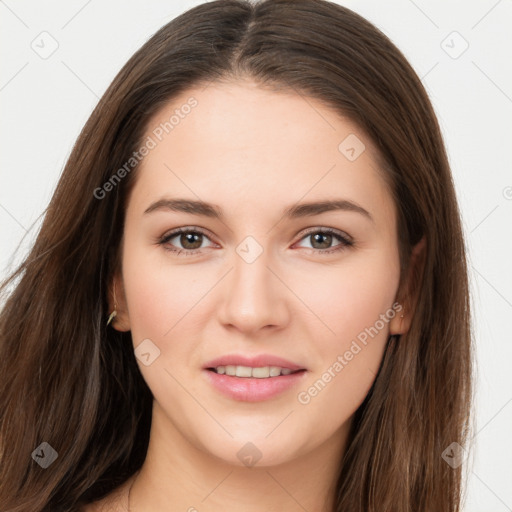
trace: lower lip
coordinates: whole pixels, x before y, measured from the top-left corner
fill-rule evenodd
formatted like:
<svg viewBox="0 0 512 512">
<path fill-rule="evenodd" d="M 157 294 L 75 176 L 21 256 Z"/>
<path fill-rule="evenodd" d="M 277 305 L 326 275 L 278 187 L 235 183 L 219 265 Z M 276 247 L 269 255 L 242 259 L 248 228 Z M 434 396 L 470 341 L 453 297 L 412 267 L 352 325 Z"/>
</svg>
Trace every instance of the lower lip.
<svg viewBox="0 0 512 512">
<path fill-rule="evenodd" d="M 203 370 L 210 382 L 218 391 L 232 399 L 241 401 L 252 402 L 262 401 L 270 399 L 297 385 L 304 377 L 307 371 L 303 370 L 292 374 L 266 378 L 249 378 L 230 376 L 223 374 L 219 374 L 210 370 Z"/>
</svg>

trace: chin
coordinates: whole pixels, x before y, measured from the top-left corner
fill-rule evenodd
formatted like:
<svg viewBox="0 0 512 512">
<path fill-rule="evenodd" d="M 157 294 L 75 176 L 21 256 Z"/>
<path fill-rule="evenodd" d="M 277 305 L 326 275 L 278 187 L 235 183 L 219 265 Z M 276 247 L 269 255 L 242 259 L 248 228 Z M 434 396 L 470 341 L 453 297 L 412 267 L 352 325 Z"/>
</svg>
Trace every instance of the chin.
<svg viewBox="0 0 512 512">
<path fill-rule="evenodd" d="M 202 448 L 216 458 L 221 460 L 227 464 L 242 467 L 252 468 L 253 467 L 272 467 L 288 463 L 299 456 L 301 451 L 296 449 L 301 446 L 299 439 L 296 439 L 289 435 L 285 437 L 279 436 L 275 433 L 270 436 L 277 436 L 272 439 L 268 437 L 268 433 L 263 434 L 259 432 L 252 435 L 250 431 L 246 431 L 238 436 L 236 432 L 232 432 L 234 438 L 224 439 L 218 443 L 212 443 L 213 439 L 209 436 L 205 445 Z"/>
</svg>

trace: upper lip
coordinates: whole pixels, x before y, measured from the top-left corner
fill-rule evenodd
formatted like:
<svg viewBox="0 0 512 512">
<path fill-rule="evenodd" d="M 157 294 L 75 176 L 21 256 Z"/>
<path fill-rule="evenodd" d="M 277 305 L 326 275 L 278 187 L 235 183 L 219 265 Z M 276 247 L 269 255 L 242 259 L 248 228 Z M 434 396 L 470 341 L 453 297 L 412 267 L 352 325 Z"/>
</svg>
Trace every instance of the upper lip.
<svg viewBox="0 0 512 512">
<path fill-rule="evenodd" d="M 288 368 L 293 371 L 305 369 L 304 367 L 280 357 L 267 354 L 262 354 L 250 357 L 236 354 L 228 354 L 207 362 L 204 366 L 205 369 L 228 365 L 258 368 L 269 366 L 274 366 L 284 368 Z"/>
</svg>

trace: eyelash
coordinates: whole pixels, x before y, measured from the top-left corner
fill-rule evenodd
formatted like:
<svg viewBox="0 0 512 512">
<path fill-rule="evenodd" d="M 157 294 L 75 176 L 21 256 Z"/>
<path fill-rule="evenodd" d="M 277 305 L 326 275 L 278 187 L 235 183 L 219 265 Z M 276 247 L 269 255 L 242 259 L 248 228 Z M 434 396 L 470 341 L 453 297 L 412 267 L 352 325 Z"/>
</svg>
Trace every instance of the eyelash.
<svg viewBox="0 0 512 512">
<path fill-rule="evenodd" d="M 331 228 L 311 228 L 305 233 L 299 241 L 300 241 L 312 234 L 322 234 L 333 235 L 340 243 L 332 248 L 328 249 L 322 249 L 308 248 L 317 253 L 324 255 L 340 252 L 345 249 L 354 245 L 354 242 L 340 232 Z M 201 234 L 209 239 L 207 233 L 200 228 L 196 227 L 189 227 L 185 228 L 179 228 L 171 232 L 164 235 L 158 240 L 158 244 L 162 246 L 166 250 L 179 255 L 192 256 L 202 251 L 200 249 L 177 249 L 173 248 L 168 245 L 169 240 L 182 233 L 195 234 Z"/>
</svg>

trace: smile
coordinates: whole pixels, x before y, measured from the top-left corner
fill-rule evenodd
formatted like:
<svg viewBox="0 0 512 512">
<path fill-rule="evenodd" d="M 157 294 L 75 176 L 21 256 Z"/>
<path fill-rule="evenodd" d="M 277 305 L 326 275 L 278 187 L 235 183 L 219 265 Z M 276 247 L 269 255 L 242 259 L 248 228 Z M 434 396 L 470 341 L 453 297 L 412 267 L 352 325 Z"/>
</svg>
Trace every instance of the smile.
<svg viewBox="0 0 512 512">
<path fill-rule="evenodd" d="M 295 387 L 299 386 L 307 372 L 306 370 L 298 370 L 292 371 L 286 368 L 272 367 L 279 370 L 279 375 L 266 377 L 256 377 L 252 375 L 253 372 L 263 371 L 270 373 L 270 366 L 260 368 L 248 368 L 247 372 L 251 370 L 251 376 L 240 376 L 217 373 L 216 369 L 212 368 L 203 370 L 203 374 L 211 386 L 218 392 L 228 398 L 243 402 L 260 402 L 274 398 L 290 390 Z M 288 370 L 292 373 L 282 374 L 282 370 Z M 245 369 L 248 367 L 232 367 Z"/>
<path fill-rule="evenodd" d="M 215 372 L 218 374 L 223 375 L 234 376 L 244 378 L 271 378 L 295 373 L 289 368 L 274 366 L 253 367 L 243 366 L 228 365 L 226 366 L 219 366 L 208 369 Z"/>
</svg>

